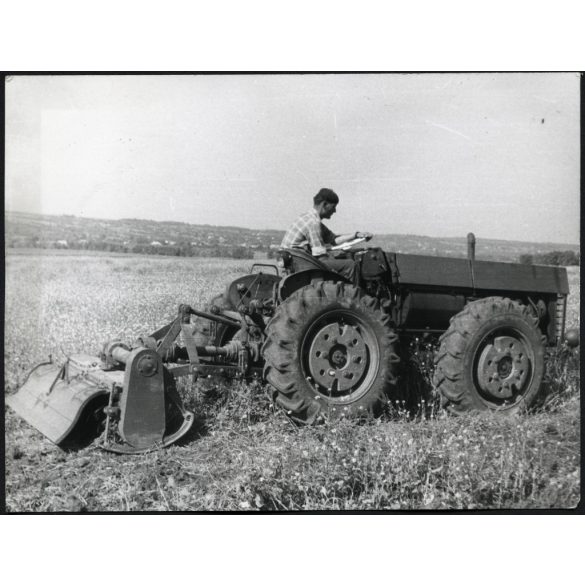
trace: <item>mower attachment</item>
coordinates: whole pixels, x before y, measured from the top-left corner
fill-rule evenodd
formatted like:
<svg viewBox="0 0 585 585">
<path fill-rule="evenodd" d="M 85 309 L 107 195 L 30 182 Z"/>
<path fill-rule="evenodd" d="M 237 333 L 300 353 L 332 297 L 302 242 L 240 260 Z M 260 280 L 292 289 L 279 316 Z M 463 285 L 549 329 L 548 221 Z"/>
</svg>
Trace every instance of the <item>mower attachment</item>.
<svg viewBox="0 0 585 585">
<path fill-rule="evenodd" d="M 251 361 L 259 362 L 260 340 L 250 340 L 246 322 L 227 315 L 217 315 L 196 310 L 187 305 L 180 305 L 177 318 L 145 338 L 139 338 L 133 348 L 116 339 L 106 343 L 98 357 L 83 355 L 69 357 L 63 365 L 57 365 L 51 361 L 40 364 L 33 369 L 18 392 L 5 400 L 13 410 L 52 441 L 64 449 L 85 442 L 90 434 L 93 440 L 100 435 L 99 446 L 106 450 L 119 453 L 143 453 L 168 446 L 186 434 L 194 423 L 194 414 L 184 407 L 175 385 L 175 380 L 189 375 L 195 381 L 198 376 L 218 376 L 238 379 L 261 375 L 261 367 L 251 365 Z M 189 322 L 192 314 L 240 331 L 222 345 L 198 345 L 193 326 Z M 251 308 L 248 312 L 252 323 L 254 316 Z"/>
<path fill-rule="evenodd" d="M 85 355 L 71 356 L 62 366 L 49 361 L 38 365 L 31 371 L 24 384 L 16 394 L 7 397 L 6 402 L 14 411 L 58 446 L 68 448 L 84 442 L 93 432 L 93 438 L 102 433 L 99 446 L 106 450 L 122 453 L 142 453 L 170 445 L 185 434 L 193 424 L 194 416 L 184 408 L 174 386 L 174 378 L 166 371 L 157 352 L 144 347 L 128 350 L 120 344 L 115 344 L 114 356 L 126 364 L 124 369 L 107 369 L 111 364 L 105 364 L 95 357 Z"/>
</svg>

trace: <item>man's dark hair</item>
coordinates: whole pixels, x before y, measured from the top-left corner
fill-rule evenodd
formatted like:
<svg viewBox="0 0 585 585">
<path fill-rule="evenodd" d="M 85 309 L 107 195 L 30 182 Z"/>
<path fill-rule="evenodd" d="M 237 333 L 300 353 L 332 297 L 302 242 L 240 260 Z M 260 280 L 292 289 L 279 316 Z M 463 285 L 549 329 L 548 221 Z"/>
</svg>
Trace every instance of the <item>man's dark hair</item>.
<svg viewBox="0 0 585 585">
<path fill-rule="evenodd" d="M 332 190 L 327 188 L 323 188 L 313 197 L 314 204 L 317 205 L 323 202 L 327 202 L 336 204 L 339 203 L 339 198 L 337 194 Z"/>
</svg>

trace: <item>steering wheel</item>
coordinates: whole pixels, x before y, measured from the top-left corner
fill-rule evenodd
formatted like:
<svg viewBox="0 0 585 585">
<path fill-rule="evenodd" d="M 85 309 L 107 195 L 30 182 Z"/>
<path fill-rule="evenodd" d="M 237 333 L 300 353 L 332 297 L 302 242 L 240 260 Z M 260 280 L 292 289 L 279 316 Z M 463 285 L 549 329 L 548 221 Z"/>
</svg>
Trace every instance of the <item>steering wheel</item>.
<svg viewBox="0 0 585 585">
<path fill-rule="evenodd" d="M 360 238 L 355 238 L 347 242 L 331 247 L 331 251 L 342 251 L 347 250 L 352 247 L 362 243 L 369 239 L 361 236 Z"/>
</svg>

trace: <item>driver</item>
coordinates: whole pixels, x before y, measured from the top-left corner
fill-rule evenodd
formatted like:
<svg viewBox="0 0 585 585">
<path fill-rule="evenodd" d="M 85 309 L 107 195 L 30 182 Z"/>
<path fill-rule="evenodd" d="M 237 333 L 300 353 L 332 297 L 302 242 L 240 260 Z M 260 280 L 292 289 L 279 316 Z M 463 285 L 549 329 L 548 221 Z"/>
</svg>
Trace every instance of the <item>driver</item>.
<svg viewBox="0 0 585 585">
<path fill-rule="evenodd" d="M 339 198 L 333 190 L 323 187 L 313 198 L 314 205 L 311 209 L 299 216 L 286 233 L 282 242 L 281 247 L 285 249 L 296 248 L 301 249 L 311 254 L 332 270 L 341 274 L 352 282 L 356 282 L 356 263 L 351 259 L 336 259 L 327 253 L 331 246 L 345 243 L 357 238 L 371 239 L 372 234 L 365 232 L 357 232 L 341 235 L 336 235 L 323 224 L 321 220 L 330 218 L 335 213 Z"/>
</svg>

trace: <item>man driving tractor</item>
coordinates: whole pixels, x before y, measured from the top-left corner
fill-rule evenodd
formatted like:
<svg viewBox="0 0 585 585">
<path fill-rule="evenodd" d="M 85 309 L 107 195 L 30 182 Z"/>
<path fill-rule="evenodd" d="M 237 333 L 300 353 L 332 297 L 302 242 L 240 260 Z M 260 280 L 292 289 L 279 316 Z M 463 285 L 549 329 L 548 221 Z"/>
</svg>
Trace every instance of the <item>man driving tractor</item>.
<svg viewBox="0 0 585 585">
<path fill-rule="evenodd" d="M 356 264 L 352 259 L 345 259 L 335 258 L 329 254 L 331 246 L 343 244 L 358 238 L 371 239 L 372 234 L 365 232 L 356 232 L 340 235 L 336 235 L 322 223 L 322 219 L 330 219 L 335 212 L 339 199 L 338 195 L 332 190 L 327 188 L 322 188 L 313 198 L 314 204 L 312 208 L 298 217 L 286 233 L 281 244 L 281 248 L 286 249 L 296 248 L 301 249 L 309 253 L 333 271 L 337 272 L 351 281 L 355 281 Z"/>
</svg>

